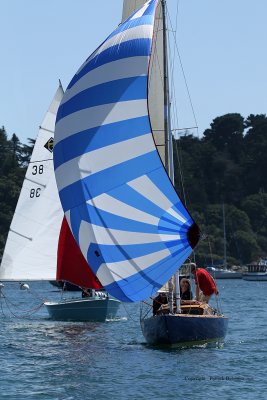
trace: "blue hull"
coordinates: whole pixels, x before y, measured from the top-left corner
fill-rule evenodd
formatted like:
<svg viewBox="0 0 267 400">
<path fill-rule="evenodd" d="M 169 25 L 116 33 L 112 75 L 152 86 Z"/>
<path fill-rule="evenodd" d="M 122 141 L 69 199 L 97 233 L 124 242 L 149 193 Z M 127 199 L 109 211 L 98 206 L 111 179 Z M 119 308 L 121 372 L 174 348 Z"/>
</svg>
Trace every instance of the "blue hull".
<svg viewBox="0 0 267 400">
<path fill-rule="evenodd" d="M 228 318 L 221 316 L 188 315 L 180 315 L 160 315 L 141 320 L 141 326 L 143 334 L 147 342 L 152 345 L 169 344 L 169 345 L 186 343 L 203 342 L 213 341 L 223 339 L 226 335 L 228 323 Z"/>
<path fill-rule="evenodd" d="M 99 322 L 103 322 L 109 319 L 114 319 L 118 310 L 120 303 L 120 301 L 111 298 L 99 299 L 92 298 L 90 299 L 77 299 L 65 300 L 58 302 L 46 302 L 45 305 L 48 311 L 50 317 L 55 320 L 68 321 L 78 321 Z"/>
</svg>

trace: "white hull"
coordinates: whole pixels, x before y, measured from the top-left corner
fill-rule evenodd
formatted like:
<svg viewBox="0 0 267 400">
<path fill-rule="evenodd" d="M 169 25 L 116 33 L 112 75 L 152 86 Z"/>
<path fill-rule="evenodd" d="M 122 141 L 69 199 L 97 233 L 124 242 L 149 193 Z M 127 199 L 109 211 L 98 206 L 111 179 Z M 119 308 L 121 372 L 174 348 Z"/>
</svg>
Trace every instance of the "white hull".
<svg viewBox="0 0 267 400">
<path fill-rule="evenodd" d="M 237 272 L 226 269 L 217 269 L 214 267 L 207 267 L 206 269 L 213 278 L 218 279 L 242 279 L 242 274 L 241 272 Z"/>
<path fill-rule="evenodd" d="M 244 273 L 243 275 L 243 279 L 249 281 L 267 281 L 267 273 Z"/>
<path fill-rule="evenodd" d="M 216 271 L 215 274 L 215 278 L 218 279 L 242 279 L 242 273 L 240 272 L 222 271 Z"/>
</svg>

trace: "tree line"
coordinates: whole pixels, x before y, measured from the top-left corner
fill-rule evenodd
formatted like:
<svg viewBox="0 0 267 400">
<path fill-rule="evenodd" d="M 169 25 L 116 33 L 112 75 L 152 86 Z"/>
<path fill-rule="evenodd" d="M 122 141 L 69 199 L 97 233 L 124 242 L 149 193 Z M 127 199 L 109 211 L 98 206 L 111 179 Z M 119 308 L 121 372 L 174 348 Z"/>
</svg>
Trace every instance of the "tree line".
<svg viewBox="0 0 267 400">
<path fill-rule="evenodd" d="M 190 212 L 202 231 L 203 237 L 196 249 L 196 258 L 198 262 L 203 264 L 222 263 L 224 247 L 223 222 L 223 214 L 222 209 L 224 204 L 225 214 L 226 248 L 227 260 L 230 265 L 237 264 L 237 265 L 249 263 L 267 255 L 267 128 L 267 115 L 249 115 L 245 120 L 239 113 L 232 113 L 215 118 L 212 122 L 209 129 L 205 130 L 201 139 L 193 136 L 186 132 L 174 142 L 174 155 L 176 168 L 175 185 L 180 195 L 184 200 Z M 183 173 L 181 180 L 180 169 Z M 178 164 L 183 167 L 177 168 Z"/>
<path fill-rule="evenodd" d="M 12 135 L 11 139 L 8 138 L 5 128 L 3 126 L 0 130 L 0 259 L 1 259 L 5 244 L 7 235 L 9 228 L 17 202 L 25 174 L 28 163 L 29 163 L 34 141 L 31 138 L 28 145 L 22 144 L 16 134 Z"/>
<path fill-rule="evenodd" d="M 174 140 L 174 154 L 175 186 L 182 200 L 199 226 L 202 234 L 201 239 L 195 251 L 197 263 L 205 265 L 222 262 L 224 250 L 223 219 L 223 203 L 225 212 L 226 244 L 227 261 L 230 265 L 237 264 L 245 264 L 267 255 L 267 180 L 266 176 L 267 166 L 267 115 L 250 115 L 245 119 L 237 113 L 223 115 L 214 119 L 201 138 L 192 135 L 186 131 Z M 0 258 L 2 255 L 8 231 L 15 208 L 34 143 L 34 139 L 28 139 L 29 144 L 22 144 L 14 133 L 10 140 L 3 126 L 0 130 Z"/>
</svg>

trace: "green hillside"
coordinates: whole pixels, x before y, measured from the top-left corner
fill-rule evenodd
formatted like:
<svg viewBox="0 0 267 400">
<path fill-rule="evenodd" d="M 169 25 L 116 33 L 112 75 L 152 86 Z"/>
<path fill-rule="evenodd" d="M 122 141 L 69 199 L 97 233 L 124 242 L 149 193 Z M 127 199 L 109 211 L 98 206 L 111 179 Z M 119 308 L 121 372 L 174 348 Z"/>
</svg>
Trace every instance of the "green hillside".
<svg viewBox="0 0 267 400">
<path fill-rule="evenodd" d="M 186 134 L 175 141 L 174 149 L 175 165 L 175 184 L 177 189 L 200 228 L 204 236 L 196 250 L 197 261 L 201 264 L 223 259 L 223 227 L 222 204 L 225 203 L 225 218 L 227 242 L 227 256 L 229 264 L 245 264 L 267 255 L 267 122 L 267 115 L 250 115 L 246 120 L 239 114 L 227 114 L 213 120 L 209 129 L 205 131 L 201 139 Z M 178 157 L 182 172 L 182 185 L 178 164 Z"/>
</svg>

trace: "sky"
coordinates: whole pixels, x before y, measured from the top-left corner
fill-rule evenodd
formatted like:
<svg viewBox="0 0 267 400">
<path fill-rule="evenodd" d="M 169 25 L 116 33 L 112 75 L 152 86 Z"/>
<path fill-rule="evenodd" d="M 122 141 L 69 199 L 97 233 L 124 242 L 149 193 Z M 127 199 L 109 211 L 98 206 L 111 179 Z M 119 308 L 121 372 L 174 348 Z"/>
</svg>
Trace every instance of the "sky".
<svg viewBox="0 0 267 400">
<path fill-rule="evenodd" d="M 35 138 L 39 127 L 57 88 L 59 78 L 65 89 L 82 63 L 115 28 L 120 23 L 123 0 L 0 0 L 0 126 L 4 126 L 9 138 L 15 132 L 22 143 L 27 143 L 27 138 Z M 245 118 L 250 114 L 265 114 L 267 109 L 267 54 L 266 50 L 267 34 L 267 0 L 249 0 L 167 0 L 169 13 L 174 19 L 178 8 L 177 43 L 197 123 L 199 136 L 209 127 L 213 119 L 227 113 L 238 112 Z M 196 126 L 185 84 L 181 72 L 175 72 L 176 84 L 176 94 L 179 110 L 179 128 Z"/>
</svg>

